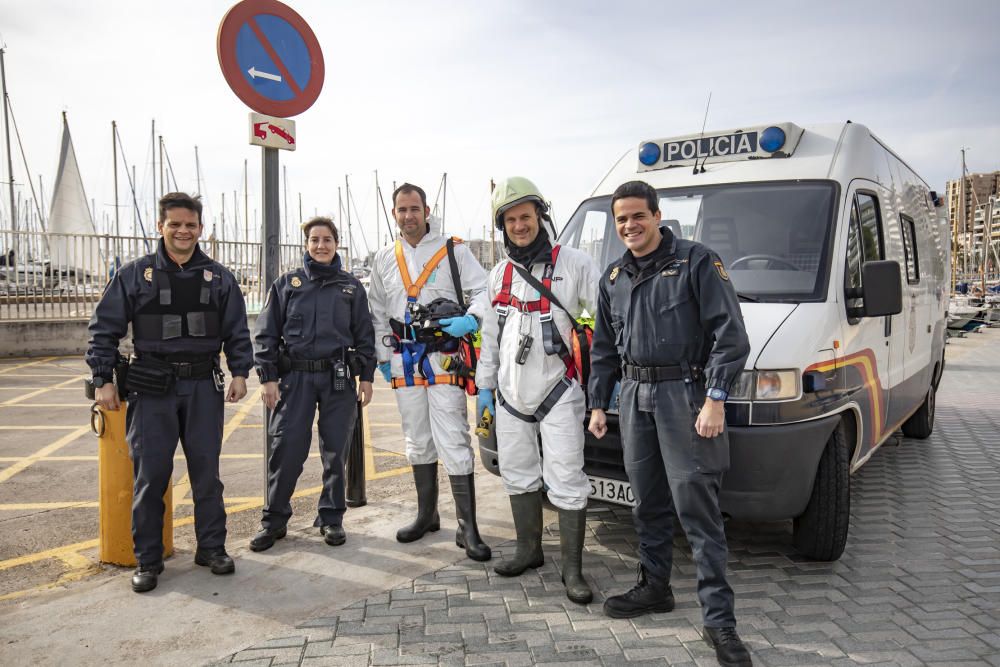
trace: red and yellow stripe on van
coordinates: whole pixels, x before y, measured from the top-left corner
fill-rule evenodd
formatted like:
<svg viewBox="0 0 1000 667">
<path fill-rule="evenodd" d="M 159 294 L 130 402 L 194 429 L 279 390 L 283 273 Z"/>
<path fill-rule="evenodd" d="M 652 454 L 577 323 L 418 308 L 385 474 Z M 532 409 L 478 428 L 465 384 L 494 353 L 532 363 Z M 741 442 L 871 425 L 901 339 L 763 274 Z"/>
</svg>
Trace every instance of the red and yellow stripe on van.
<svg viewBox="0 0 1000 667">
<path fill-rule="evenodd" d="M 886 415 L 885 395 L 878 374 L 877 364 L 874 353 L 869 347 L 856 353 L 840 358 L 811 365 L 805 371 L 815 371 L 825 373 L 842 369 L 853 368 L 860 374 L 861 388 L 867 390 L 870 415 L 872 427 L 871 440 L 867 443 L 868 447 L 872 447 L 882 439 Z"/>
</svg>

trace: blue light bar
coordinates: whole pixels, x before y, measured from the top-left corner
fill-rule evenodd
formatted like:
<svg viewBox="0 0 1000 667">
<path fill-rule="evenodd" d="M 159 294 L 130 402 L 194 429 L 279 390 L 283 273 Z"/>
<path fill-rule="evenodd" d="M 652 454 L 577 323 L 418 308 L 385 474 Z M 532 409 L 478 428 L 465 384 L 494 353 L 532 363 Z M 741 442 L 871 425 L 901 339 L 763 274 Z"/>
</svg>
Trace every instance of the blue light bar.
<svg viewBox="0 0 1000 667">
<path fill-rule="evenodd" d="M 760 148 L 768 152 L 776 152 L 784 146 L 786 139 L 786 134 L 780 127 L 772 126 L 765 129 L 760 135 L 759 144 Z"/>
<path fill-rule="evenodd" d="M 647 166 L 651 166 L 655 164 L 659 161 L 661 154 L 661 150 L 658 144 L 653 142 L 647 142 L 640 147 L 639 154 L 639 159 L 641 163 Z"/>
</svg>

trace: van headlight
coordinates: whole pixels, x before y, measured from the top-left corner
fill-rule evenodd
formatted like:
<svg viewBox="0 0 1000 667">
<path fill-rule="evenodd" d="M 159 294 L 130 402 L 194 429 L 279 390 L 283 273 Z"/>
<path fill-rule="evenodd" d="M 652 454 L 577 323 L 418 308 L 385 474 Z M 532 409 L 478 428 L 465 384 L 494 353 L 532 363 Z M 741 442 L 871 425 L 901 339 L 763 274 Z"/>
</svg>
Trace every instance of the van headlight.
<svg viewBox="0 0 1000 667">
<path fill-rule="evenodd" d="M 768 401 L 792 399 L 799 395 L 798 379 L 799 375 L 798 370 L 761 370 L 755 371 L 754 394 L 754 400 Z"/>
</svg>

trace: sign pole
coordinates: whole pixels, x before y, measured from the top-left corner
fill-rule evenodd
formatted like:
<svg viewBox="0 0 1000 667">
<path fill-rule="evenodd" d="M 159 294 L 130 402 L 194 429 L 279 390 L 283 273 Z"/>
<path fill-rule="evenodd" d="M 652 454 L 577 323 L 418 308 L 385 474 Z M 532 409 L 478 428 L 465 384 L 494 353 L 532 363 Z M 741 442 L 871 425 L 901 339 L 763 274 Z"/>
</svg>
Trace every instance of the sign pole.
<svg viewBox="0 0 1000 667">
<path fill-rule="evenodd" d="M 273 282 L 279 277 L 280 265 L 280 217 L 279 194 L 279 162 L 278 149 L 262 147 L 263 210 L 261 236 L 261 254 L 263 270 L 262 281 L 263 292 L 265 297 Z M 267 499 L 268 465 L 273 449 L 273 439 L 269 434 L 270 430 L 267 426 L 271 417 L 271 410 L 265 407 L 264 416 L 264 498 Z"/>
</svg>

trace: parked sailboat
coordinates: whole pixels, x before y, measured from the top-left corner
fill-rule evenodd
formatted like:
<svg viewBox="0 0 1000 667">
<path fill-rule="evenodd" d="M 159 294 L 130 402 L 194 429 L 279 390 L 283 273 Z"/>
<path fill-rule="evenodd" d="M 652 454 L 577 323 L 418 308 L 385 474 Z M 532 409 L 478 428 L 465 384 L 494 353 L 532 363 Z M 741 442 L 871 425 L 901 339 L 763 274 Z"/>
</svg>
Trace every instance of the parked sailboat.
<svg viewBox="0 0 1000 667">
<path fill-rule="evenodd" d="M 88 204 L 65 112 L 63 112 L 63 127 L 60 153 L 48 224 L 49 265 L 54 270 L 93 276 L 106 274 L 107 266 Z"/>
</svg>

